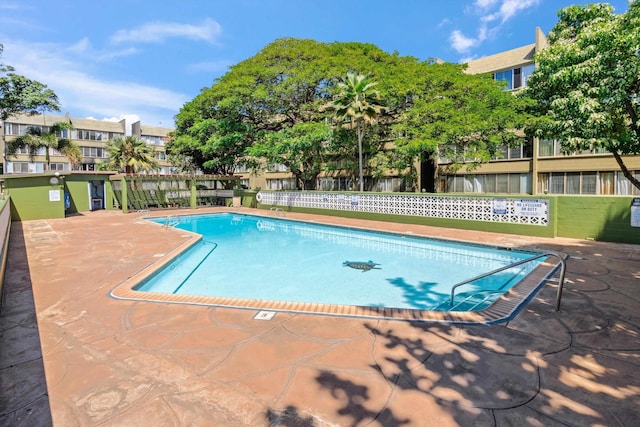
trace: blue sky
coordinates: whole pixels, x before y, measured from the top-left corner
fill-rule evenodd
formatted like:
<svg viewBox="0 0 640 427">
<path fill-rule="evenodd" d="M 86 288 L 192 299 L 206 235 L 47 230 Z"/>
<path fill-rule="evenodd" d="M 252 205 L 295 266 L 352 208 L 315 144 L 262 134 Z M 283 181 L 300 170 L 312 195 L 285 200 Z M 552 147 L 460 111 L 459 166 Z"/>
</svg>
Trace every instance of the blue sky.
<svg viewBox="0 0 640 427">
<path fill-rule="evenodd" d="M 435 57 L 452 62 L 461 62 L 533 43 L 537 26 L 547 33 L 557 23 L 557 10 L 572 4 L 593 3 L 567 0 L 369 0 L 362 6 L 343 0 L 208 0 L 0 0 L 0 43 L 5 46 L 0 62 L 15 67 L 18 73 L 46 84 L 55 91 L 60 100 L 62 114 L 69 112 L 72 117 L 90 117 L 95 119 L 141 121 L 144 125 L 173 127 L 173 118 L 184 103 L 194 98 L 202 88 L 209 87 L 234 64 L 251 57 L 272 41 L 282 37 L 306 38 L 324 42 L 353 41 L 372 43 L 387 51 L 416 57 L 422 60 Z M 618 14 L 628 9 L 627 0 L 610 1 Z"/>
</svg>

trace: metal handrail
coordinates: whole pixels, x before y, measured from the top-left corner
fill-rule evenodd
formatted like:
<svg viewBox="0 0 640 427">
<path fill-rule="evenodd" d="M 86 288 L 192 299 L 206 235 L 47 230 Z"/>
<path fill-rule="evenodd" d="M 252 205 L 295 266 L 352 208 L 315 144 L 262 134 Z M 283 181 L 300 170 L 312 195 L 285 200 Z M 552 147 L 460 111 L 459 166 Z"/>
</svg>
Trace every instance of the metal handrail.
<svg viewBox="0 0 640 427">
<path fill-rule="evenodd" d="M 164 228 L 167 229 L 171 227 L 175 227 L 176 225 L 180 224 L 180 220 L 174 215 L 170 215 L 170 216 L 165 217 Z"/>
<path fill-rule="evenodd" d="M 455 289 L 461 286 L 486 277 L 523 264 L 530 262 L 543 257 L 554 256 L 560 260 L 561 266 L 561 271 L 560 273 L 558 290 L 556 300 L 556 311 L 559 311 L 563 288 L 566 268 L 565 259 L 559 254 L 555 252 L 544 252 L 530 258 L 524 259 L 480 275 L 456 284 L 452 287 L 451 292 L 450 306 L 453 306 L 454 302 L 454 295 Z"/>
</svg>

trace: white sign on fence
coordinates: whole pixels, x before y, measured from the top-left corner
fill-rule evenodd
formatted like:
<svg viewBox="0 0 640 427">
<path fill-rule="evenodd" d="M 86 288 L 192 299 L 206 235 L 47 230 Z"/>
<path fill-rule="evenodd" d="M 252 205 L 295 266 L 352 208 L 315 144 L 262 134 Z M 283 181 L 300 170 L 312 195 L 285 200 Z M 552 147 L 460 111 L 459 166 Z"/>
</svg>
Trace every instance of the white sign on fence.
<svg viewBox="0 0 640 427">
<path fill-rule="evenodd" d="M 496 215 L 506 215 L 507 213 L 507 200 L 505 199 L 493 199 L 493 214 Z"/>
<path fill-rule="evenodd" d="M 632 200 L 631 209 L 631 226 L 634 227 L 640 227 L 640 198 L 635 198 Z"/>
<path fill-rule="evenodd" d="M 532 199 L 521 199 L 514 201 L 514 214 L 520 216 L 526 216 L 542 218 L 548 218 L 548 200 Z"/>
</svg>

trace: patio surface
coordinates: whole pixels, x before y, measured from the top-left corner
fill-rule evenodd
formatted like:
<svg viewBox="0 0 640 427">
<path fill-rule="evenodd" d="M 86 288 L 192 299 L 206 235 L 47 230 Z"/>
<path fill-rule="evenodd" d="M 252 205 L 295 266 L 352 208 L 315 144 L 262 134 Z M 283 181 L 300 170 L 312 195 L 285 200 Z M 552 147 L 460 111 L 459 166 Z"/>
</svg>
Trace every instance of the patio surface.
<svg viewBox="0 0 640 427">
<path fill-rule="evenodd" d="M 161 255 L 173 252 L 191 238 L 186 233 L 139 220 L 136 215 L 109 211 L 98 211 L 63 219 L 17 222 L 13 224 L 0 320 L 0 425 L 9 426 L 404 426 L 506 425 L 525 426 L 638 426 L 640 420 L 640 246 L 567 239 L 550 239 L 289 213 L 286 217 L 508 246 L 559 251 L 570 255 L 560 313 L 555 311 L 556 283 L 547 284 L 528 306 L 511 322 L 490 326 L 472 326 L 279 312 L 270 320 L 254 320 L 257 310 L 120 300 L 108 296 L 114 287 L 157 261 Z M 214 208 L 180 211 L 185 214 L 227 210 Z M 242 212 L 271 215 L 264 211 L 237 209 Z"/>
</svg>

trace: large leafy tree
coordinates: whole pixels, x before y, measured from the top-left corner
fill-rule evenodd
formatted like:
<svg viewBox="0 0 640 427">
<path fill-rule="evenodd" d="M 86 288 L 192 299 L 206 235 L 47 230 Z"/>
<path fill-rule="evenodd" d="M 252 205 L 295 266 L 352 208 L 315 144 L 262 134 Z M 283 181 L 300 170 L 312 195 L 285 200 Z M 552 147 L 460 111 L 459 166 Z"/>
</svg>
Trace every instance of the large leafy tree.
<svg viewBox="0 0 640 427">
<path fill-rule="evenodd" d="M 263 139 L 253 144 L 247 152 L 250 156 L 263 159 L 268 163 L 276 163 L 285 165 L 296 178 L 301 189 L 315 189 L 315 183 L 327 160 L 326 146 L 332 138 L 330 127 L 324 122 L 302 122 L 276 132 L 266 133 Z"/>
<path fill-rule="evenodd" d="M 361 192 L 364 191 L 363 160 L 363 140 L 368 126 L 374 125 L 379 117 L 386 107 L 381 104 L 379 92 L 374 87 L 378 84 L 364 75 L 350 72 L 346 76 L 343 81 L 338 83 L 339 91 L 331 106 L 335 109 L 335 115 L 339 123 L 346 121 L 352 129 L 355 129 L 358 143 L 359 175 L 359 187 Z"/>
<path fill-rule="evenodd" d="M 58 122 L 48 127 L 32 126 L 28 128 L 26 134 L 10 141 L 6 145 L 6 152 L 7 156 L 14 156 L 19 149 L 28 149 L 31 158 L 38 154 L 44 148 L 46 160 L 47 169 L 50 169 L 50 150 L 53 149 L 66 156 L 70 163 L 73 165 L 80 163 L 82 159 L 82 154 L 80 148 L 70 139 L 62 136 L 69 130 L 74 129 L 70 123 L 62 122 Z"/>
<path fill-rule="evenodd" d="M 204 169 L 207 162 L 222 154 L 218 149 L 210 149 L 212 141 L 224 135 L 220 129 L 194 134 L 194 129 L 199 129 L 201 122 L 224 120 L 233 123 L 235 128 L 242 130 L 234 135 L 238 138 L 228 154 L 239 162 L 255 167 L 262 163 L 255 156 L 258 152 L 262 153 L 261 159 L 269 158 L 272 163 L 293 164 L 292 159 L 299 155 L 281 152 L 283 138 L 306 139 L 306 143 L 313 141 L 313 147 L 307 147 L 311 153 L 326 153 L 330 148 L 328 142 L 317 139 L 317 126 L 297 126 L 306 123 L 320 123 L 330 118 L 333 114 L 325 108 L 334 94 L 340 76 L 356 67 L 376 76 L 386 73 L 391 63 L 397 60 L 396 56 L 384 52 L 372 45 L 359 43 L 335 43 L 327 44 L 314 41 L 286 38 L 276 40 L 254 56 L 232 67 L 228 73 L 216 80 L 210 88 L 203 89 L 197 97 L 183 107 L 177 116 L 176 143 L 169 146 L 172 154 L 181 152 L 193 159 L 195 164 Z M 313 184 L 305 177 L 298 182 L 306 181 L 305 188 Z M 190 136 L 189 142 L 179 140 L 183 136 Z M 299 134 L 304 131 L 311 132 L 305 138 Z M 259 145 L 256 149 L 248 150 L 254 143 Z M 313 168 L 307 166 L 303 169 L 310 172 Z M 293 168 L 293 174 L 302 172 Z"/>
<path fill-rule="evenodd" d="M 142 171 L 150 171 L 158 167 L 158 163 L 154 156 L 154 152 L 152 147 L 146 144 L 146 142 L 135 136 L 128 136 L 124 137 L 117 137 L 108 141 L 107 146 L 108 158 L 105 167 L 129 174 L 136 173 Z"/>
<path fill-rule="evenodd" d="M 527 100 L 519 98 L 504 90 L 503 83 L 495 81 L 490 75 L 471 75 L 464 72 L 464 66 L 450 63 L 438 64 L 421 63 L 407 71 L 413 76 L 410 83 L 409 104 L 404 119 L 395 126 L 396 131 L 404 137 L 398 139 L 396 156 L 407 160 L 419 158 L 423 160 L 444 158 L 449 160 L 448 167 L 452 172 L 464 166 L 469 170 L 494 158 L 502 147 L 521 143 L 522 139 L 517 130 L 522 128 L 525 121 L 524 110 Z"/>
<path fill-rule="evenodd" d="M 630 173 L 623 160 L 622 155 L 640 154 L 640 1 L 630 1 L 628 12 L 614 15 L 612 6 L 608 4 L 594 4 L 583 6 L 571 6 L 558 11 L 559 20 L 549 34 L 549 46 L 535 56 L 538 67 L 528 81 L 527 94 L 536 101 L 535 108 L 536 119 L 530 122 L 527 131 L 533 135 L 560 140 L 562 149 L 565 153 L 602 148 L 612 153 L 624 175 L 636 187 L 640 189 L 640 182 Z"/>
<path fill-rule="evenodd" d="M 59 111 L 59 106 L 58 99 L 55 93 L 45 85 L 15 73 L 15 69 L 11 66 L 0 63 L 0 121 L 4 122 L 8 118 L 12 115 L 20 113 L 39 113 L 52 110 Z M 0 44 L 0 56 L 2 53 L 4 45 Z"/>
<path fill-rule="evenodd" d="M 443 65 L 388 53 L 371 44 L 359 43 L 322 43 L 314 41 L 287 38 L 277 40 L 252 57 L 233 66 L 230 70 L 183 107 L 176 117 L 175 142 L 168 147 L 172 156 L 183 156 L 192 165 L 203 170 L 231 159 L 255 167 L 266 162 L 285 164 L 298 179 L 301 188 L 310 188 L 320 166 L 326 172 L 347 170 L 353 178 L 358 174 L 359 162 L 355 161 L 358 138 L 358 126 L 335 126 L 330 138 L 319 137 L 322 123 L 333 120 L 335 110 L 327 108 L 340 91 L 341 77 L 350 72 L 369 76 L 368 83 L 377 82 L 375 89 L 381 98 L 375 104 L 386 106 L 385 112 L 377 118 L 376 126 L 363 125 L 360 130 L 367 130 L 366 138 L 362 139 L 363 165 L 375 176 L 381 176 L 391 170 L 415 178 L 415 171 L 412 166 L 417 156 L 447 149 L 452 144 L 465 148 L 474 161 L 485 161 L 493 155 L 498 144 L 512 140 L 516 112 L 512 109 L 518 101 L 489 76 L 465 75 L 461 66 L 449 64 Z M 455 85 L 464 82 L 464 88 L 456 92 Z M 395 131 L 407 137 L 396 141 Z M 462 118 L 460 111 L 475 113 Z M 314 155 L 305 157 L 302 148 Z M 484 94 L 483 88 L 490 90 L 490 94 Z M 373 100 L 367 96 L 366 104 Z"/>
<path fill-rule="evenodd" d="M 248 126 L 240 121 L 234 120 L 228 117 L 221 116 L 220 118 L 203 118 L 194 122 L 191 126 L 180 131 L 174 139 L 167 144 L 167 151 L 173 156 L 182 157 L 182 163 L 186 163 L 190 169 L 200 169 L 206 173 L 220 175 L 232 175 L 237 165 L 242 162 L 242 154 L 247 147 Z"/>
</svg>

